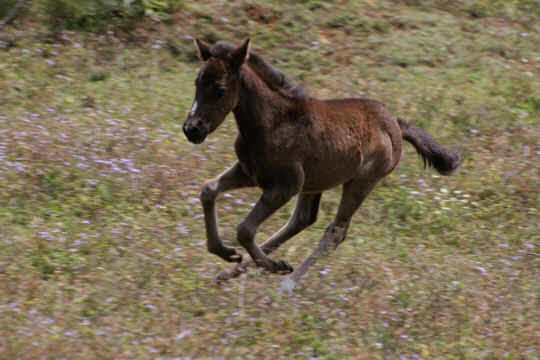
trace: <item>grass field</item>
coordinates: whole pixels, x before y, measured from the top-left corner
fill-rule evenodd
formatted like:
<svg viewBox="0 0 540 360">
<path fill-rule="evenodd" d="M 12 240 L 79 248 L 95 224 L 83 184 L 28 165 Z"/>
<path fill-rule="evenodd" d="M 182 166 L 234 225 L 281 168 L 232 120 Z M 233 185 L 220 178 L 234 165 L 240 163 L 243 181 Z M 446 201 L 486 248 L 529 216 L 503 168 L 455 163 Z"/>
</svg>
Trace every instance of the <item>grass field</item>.
<svg viewBox="0 0 540 360">
<path fill-rule="evenodd" d="M 159 23 L 146 19 L 129 32 L 113 29 L 97 33 L 66 31 L 51 33 L 36 14 L 5 28 L 0 46 L 0 359 L 540 359 L 540 176 L 540 4 L 534 0 L 494 1 L 278 1 L 236 1 L 186 2 L 180 10 Z M 242 277 L 217 286 L 214 275 L 230 266 L 207 252 L 199 190 L 203 182 L 233 164 L 236 127 L 232 116 L 202 145 L 189 144 L 180 130 L 194 97 L 194 80 L 200 65 L 191 41 L 195 35 L 211 42 L 220 39 L 238 43 L 249 35 L 255 50 L 304 84 L 315 97 L 369 97 L 383 102 L 396 114 L 433 133 L 440 142 L 462 153 L 465 161 L 452 177 L 441 177 L 424 168 L 411 145 L 405 145 L 401 165 L 383 181 L 355 215 L 346 243 L 312 268 L 291 297 L 277 295 L 281 277 L 252 269 Z M 337 210 L 340 188 L 324 193 L 317 223 L 290 241 L 272 256 L 297 266 L 313 249 Z M 235 229 L 260 194 L 256 189 L 228 193 L 218 201 L 221 231 L 228 244 L 236 246 Z M 294 208 L 294 200 L 264 224 L 256 237 L 260 243 L 285 223 Z"/>
</svg>

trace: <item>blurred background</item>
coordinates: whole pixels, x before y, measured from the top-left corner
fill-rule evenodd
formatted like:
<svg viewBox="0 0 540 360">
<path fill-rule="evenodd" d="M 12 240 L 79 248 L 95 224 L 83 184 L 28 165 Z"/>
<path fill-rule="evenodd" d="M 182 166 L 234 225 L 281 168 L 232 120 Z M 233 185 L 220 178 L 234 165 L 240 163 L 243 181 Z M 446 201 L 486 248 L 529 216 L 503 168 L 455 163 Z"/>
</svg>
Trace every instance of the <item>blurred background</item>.
<svg viewBox="0 0 540 360">
<path fill-rule="evenodd" d="M 197 1 L 179 0 L 1 0 L 0 19 L 0 359 L 26 359 L 536 359 L 540 356 L 539 277 L 540 40 L 540 4 L 538 0 L 427 0 L 375 1 L 267 0 Z M 221 285 L 213 282 L 215 274 L 232 266 L 208 253 L 199 195 L 201 185 L 236 161 L 233 146 L 237 131 L 232 115 L 203 145 L 190 145 L 180 130 L 194 98 L 194 81 L 201 64 L 192 43 L 195 36 L 211 43 L 222 40 L 238 44 L 250 36 L 253 50 L 307 87 L 313 98 L 366 97 L 381 101 L 395 114 L 429 131 L 443 144 L 462 153 L 465 162 L 452 177 L 440 177 L 424 167 L 411 146 L 406 145 L 400 166 L 377 187 L 354 217 L 346 242 L 312 268 L 290 298 L 277 295 L 280 277 L 255 270 Z M 310 253 L 337 210 L 340 188 L 324 193 L 318 221 L 272 255 L 296 266 Z M 226 193 L 219 201 L 220 232 L 228 245 L 237 246 L 235 230 L 260 194 L 255 188 Z M 256 241 L 262 242 L 285 223 L 294 208 L 294 199 L 262 226 Z"/>
</svg>

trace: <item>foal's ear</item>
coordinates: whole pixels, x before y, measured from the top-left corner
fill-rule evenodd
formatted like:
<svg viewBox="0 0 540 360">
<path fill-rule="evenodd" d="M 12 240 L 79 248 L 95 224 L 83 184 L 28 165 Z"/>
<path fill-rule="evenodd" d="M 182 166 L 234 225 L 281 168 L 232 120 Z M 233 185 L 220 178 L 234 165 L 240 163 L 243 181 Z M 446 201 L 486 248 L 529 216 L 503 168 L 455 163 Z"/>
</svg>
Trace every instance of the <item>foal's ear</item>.
<svg viewBox="0 0 540 360">
<path fill-rule="evenodd" d="M 230 64 L 231 68 L 235 71 L 239 70 L 242 64 L 247 61 L 249 57 L 250 45 L 250 39 L 248 38 L 244 43 L 244 44 L 239 47 L 232 52 L 231 57 Z"/>
<path fill-rule="evenodd" d="M 199 39 L 195 39 L 195 45 L 198 51 L 199 56 L 201 60 L 206 61 L 211 57 L 211 46 L 208 45 L 203 42 Z"/>
</svg>

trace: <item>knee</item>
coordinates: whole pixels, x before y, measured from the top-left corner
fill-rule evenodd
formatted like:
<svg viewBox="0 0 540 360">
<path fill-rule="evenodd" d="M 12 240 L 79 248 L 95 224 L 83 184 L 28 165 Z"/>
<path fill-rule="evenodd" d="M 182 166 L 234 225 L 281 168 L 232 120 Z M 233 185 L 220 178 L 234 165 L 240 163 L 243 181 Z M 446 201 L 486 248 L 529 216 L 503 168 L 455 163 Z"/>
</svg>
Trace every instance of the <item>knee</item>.
<svg viewBox="0 0 540 360">
<path fill-rule="evenodd" d="M 218 193 L 213 182 L 210 181 L 205 183 L 202 187 L 200 195 L 201 202 L 204 204 L 206 203 L 210 203 L 214 202 L 218 194 Z"/>
<path fill-rule="evenodd" d="M 252 243 L 255 236 L 255 232 L 256 232 L 255 228 L 243 222 L 242 223 L 238 225 L 237 232 L 237 237 L 238 241 L 241 245 L 245 247 Z"/>
</svg>

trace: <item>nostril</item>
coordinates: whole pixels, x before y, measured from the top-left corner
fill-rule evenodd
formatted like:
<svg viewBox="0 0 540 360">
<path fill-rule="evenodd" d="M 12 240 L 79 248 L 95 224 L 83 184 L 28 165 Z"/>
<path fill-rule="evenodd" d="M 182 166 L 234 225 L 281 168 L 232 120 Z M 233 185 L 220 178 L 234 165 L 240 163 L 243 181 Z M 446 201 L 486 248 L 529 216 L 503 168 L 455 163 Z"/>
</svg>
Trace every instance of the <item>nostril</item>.
<svg viewBox="0 0 540 360">
<path fill-rule="evenodd" d="M 195 126 L 191 128 L 190 131 L 194 136 L 199 136 L 201 134 L 201 130 L 199 126 Z"/>
</svg>

